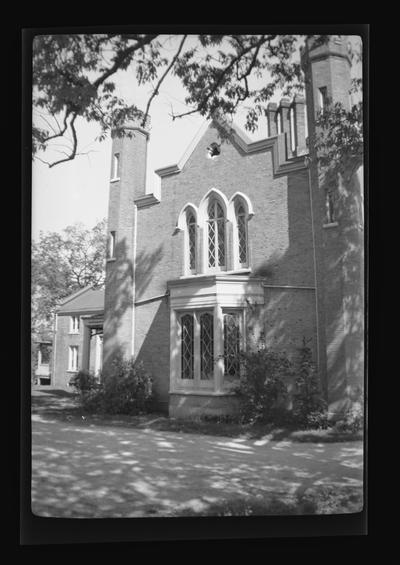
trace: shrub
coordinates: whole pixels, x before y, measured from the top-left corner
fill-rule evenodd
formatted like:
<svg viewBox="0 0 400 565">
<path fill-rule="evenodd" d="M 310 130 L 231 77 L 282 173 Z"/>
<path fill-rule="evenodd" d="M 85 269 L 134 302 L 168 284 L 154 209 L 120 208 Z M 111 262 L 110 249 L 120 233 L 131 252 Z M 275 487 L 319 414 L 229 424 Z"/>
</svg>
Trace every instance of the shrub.
<svg viewBox="0 0 400 565">
<path fill-rule="evenodd" d="M 300 364 L 299 371 L 295 380 L 295 391 L 293 395 L 293 409 L 292 413 L 293 421 L 297 426 L 304 429 L 311 428 L 322 428 L 326 429 L 328 427 L 327 410 L 327 406 L 325 401 L 322 397 L 317 371 L 313 362 L 311 349 L 307 345 L 303 337 L 303 344 L 300 350 Z"/>
<path fill-rule="evenodd" d="M 153 399 L 153 381 L 151 375 L 146 372 L 142 363 L 138 363 L 133 359 L 128 360 L 118 359 L 114 364 L 114 371 L 104 379 L 103 390 L 103 398 L 104 408 L 107 413 L 114 414 L 137 414 L 147 412 Z"/>
<path fill-rule="evenodd" d="M 265 348 L 258 348 L 257 351 L 243 352 L 241 356 L 241 374 L 239 384 L 236 391 L 240 399 L 240 418 L 243 423 L 270 423 L 281 424 L 286 422 L 288 418 L 286 403 L 288 392 L 285 380 L 292 375 L 292 365 L 285 353 L 272 351 Z"/>
<path fill-rule="evenodd" d="M 113 370 L 99 383 L 91 372 L 81 371 L 72 379 L 71 384 L 79 392 L 79 399 L 84 409 L 90 412 L 112 414 L 124 414 L 133 415 L 148 412 L 153 396 L 152 378 L 144 369 L 142 363 L 137 363 L 132 359 L 128 360 L 118 359 L 114 364 Z"/>
<path fill-rule="evenodd" d="M 363 430 L 364 422 L 364 402 L 363 387 L 358 387 L 358 390 L 353 391 L 353 395 L 352 402 L 350 407 L 345 414 L 343 418 L 336 422 L 335 427 L 337 431 L 342 432 L 346 432 L 355 433 L 359 432 Z"/>
<path fill-rule="evenodd" d="M 99 385 L 98 381 L 92 372 L 85 370 L 80 370 L 77 374 L 73 376 L 69 382 L 70 386 L 76 389 L 79 394 L 84 394 L 92 391 L 96 389 Z"/>
</svg>

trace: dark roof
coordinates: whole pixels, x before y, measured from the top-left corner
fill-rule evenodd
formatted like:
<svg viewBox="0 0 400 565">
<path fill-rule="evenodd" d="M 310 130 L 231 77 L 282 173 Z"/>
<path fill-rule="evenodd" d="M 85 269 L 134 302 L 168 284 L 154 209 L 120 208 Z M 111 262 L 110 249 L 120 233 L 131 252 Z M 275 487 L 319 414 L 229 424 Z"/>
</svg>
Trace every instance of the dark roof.
<svg viewBox="0 0 400 565">
<path fill-rule="evenodd" d="M 75 293 L 65 300 L 58 310 L 58 314 L 62 314 L 84 312 L 96 312 L 103 311 L 104 307 L 104 289 L 95 290 L 90 286 Z"/>
</svg>

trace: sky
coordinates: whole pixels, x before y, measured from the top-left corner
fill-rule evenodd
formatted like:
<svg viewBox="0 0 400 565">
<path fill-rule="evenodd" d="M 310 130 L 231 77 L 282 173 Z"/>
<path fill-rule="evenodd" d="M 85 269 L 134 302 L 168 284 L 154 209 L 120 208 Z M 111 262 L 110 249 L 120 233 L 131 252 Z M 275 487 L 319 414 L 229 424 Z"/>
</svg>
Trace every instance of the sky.
<svg viewBox="0 0 400 565">
<path fill-rule="evenodd" d="M 111 159 L 111 138 L 101 142 L 94 141 L 99 132 L 96 125 L 87 123 L 80 118 L 76 123 L 79 142 L 79 150 L 86 154 L 78 156 L 73 160 L 51 168 L 36 159 L 32 165 L 32 240 L 38 240 L 41 231 L 62 231 L 66 226 L 79 222 L 90 228 L 107 216 Z M 148 145 L 147 180 L 147 192 L 152 192 L 151 186 L 155 181 L 154 169 L 177 163 L 204 122 L 204 118 L 196 114 L 173 120 L 170 115 L 172 107 L 175 114 L 190 109 L 183 103 L 186 92 L 176 77 L 169 75 L 162 84 L 159 95 L 155 97 L 150 108 L 151 124 L 150 137 Z M 115 74 L 116 94 L 124 97 L 144 110 L 151 93 L 151 85 L 137 86 L 134 76 L 128 71 Z M 246 132 L 249 137 L 254 140 L 267 137 L 267 124 L 265 119 L 260 119 L 258 128 L 254 133 Z M 243 128 L 245 112 L 244 107 L 235 118 L 235 123 Z M 279 94 L 270 101 L 279 102 Z M 268 75 L 260 79 L 268 82 Z M 174 47 L 166 43 L 166 49 Z"/>
</svg>

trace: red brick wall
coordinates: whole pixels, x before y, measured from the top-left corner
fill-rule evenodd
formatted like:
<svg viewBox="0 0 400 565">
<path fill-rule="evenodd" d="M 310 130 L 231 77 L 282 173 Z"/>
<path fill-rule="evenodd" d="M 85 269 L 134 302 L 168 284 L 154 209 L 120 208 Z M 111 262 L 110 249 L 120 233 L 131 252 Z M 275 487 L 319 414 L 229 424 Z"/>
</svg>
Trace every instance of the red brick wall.
<svg viewBox="0 0 400 565">
<path fill-rule="evenodd" d="M 217 130 L 209 128 L 186 163 L 181 173 L 163 179 L 160 204 L 137 210 L 137 250 L 135 276 L 136 300 L 142 300 L 165 293 L 167 281 L 183 275 L 183 232 L 174 233 L 179 212 L 186 203 L 191 202 L 198 206 L 202 197 L 212 188 L 220 189 L 228 199 L 237 191 L 245 193 L 252 202 L 255 214 L 249 223 L 249 237 L 253 274 L 265 275 L 265 282 L 271 285 L 314 286 L 313 254 L 309 199 L 308 174 L 306 170 L 298 171 L 288 176 L 274 176 L 271 151 L 245 155 L 231 143 L 223 143 L 218 159 L 207 159 L 206 148 L 211 142 L 218 141 Z M 261 310 L 271 344 L 278 343 L 294 351 L 301 343 L 302 336 L 312 336 L 315 347 L 315 297 L 314 290 L 266 289 L 266 306 Z M 135 310 L 135 348 L 137 355 L 151 367 L 160 399 L 166 402 L 169 382 L 169 312 L 166 299 L 138 306 Z"/>
</svg>

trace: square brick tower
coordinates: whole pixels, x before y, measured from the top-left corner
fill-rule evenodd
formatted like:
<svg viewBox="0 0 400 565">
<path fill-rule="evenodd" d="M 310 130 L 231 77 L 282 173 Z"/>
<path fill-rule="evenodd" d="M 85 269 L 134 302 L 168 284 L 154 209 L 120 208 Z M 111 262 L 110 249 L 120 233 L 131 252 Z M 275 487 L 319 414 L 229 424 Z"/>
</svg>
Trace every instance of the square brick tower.
<svg viewBox="0 0 400 565">
<path fill-rule="evenodd" d="M 313 138 L 318 131 L 316 120 L 320 111 L 328 104 L 340 102 L 347 111 L 350 107 L 351 66 L 347 36 L 332 36 L 328 43 L 318 45 L 315 40 L 309 39 L 301 54 L 302 66 L 305 74 L 310 156 L 310 172 L 316 269 L 319 369 L 328 402 L 330 415 L 334 417 L 348 409 L 356 397 L 363 383 L 364 369 L 364 301 L 363 288 L 364 280 L 363 253 L 364 249 L 363 228 L 363 192 L 361 167 L 355 172 L 329 175 L 319 167 Z"/>
<path fill-rule="evenodd" d="M 124 135 L 120 136 L 113 132 L 108 218 L 108 243 L 106 273 L 104 320 L 103 370 L 106 375 L 113 360 L 120 356 L 127 358 L 131 357 L 134 351 L 133 339 L 134 315 L 134 251 L 136 243 L 136 211 L 135 200 L 145 194 L 146 178 L 147 146 L 149 135 L 149 120 L 143 128 L 139 120 L 124 125 Z"/>
</svg>

